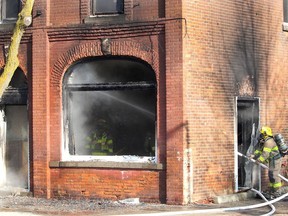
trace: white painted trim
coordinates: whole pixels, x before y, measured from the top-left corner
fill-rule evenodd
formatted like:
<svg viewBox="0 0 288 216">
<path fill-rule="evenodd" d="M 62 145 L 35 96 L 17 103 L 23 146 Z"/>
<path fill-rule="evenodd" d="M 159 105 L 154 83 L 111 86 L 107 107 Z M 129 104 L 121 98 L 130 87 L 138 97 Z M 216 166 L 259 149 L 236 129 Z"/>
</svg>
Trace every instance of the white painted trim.
<svg viewBox="0 0 288 216">
<path fill-rule="evenodd" d="M 61 161 L 68 161 L 66 162 L 73 161 L 90 161 L 111 162 L 130 162 L 149 163 L 156 163 L 155 157 L 146 157 L 130 155 L 116 156 L 88 156 L 70 155 L 66 155 L 66 157 L 65 158 L 63 154 L 63 157 Z"/>
<path fill-rule="evenodd" d="M 238 124 L 237 117 L 238 112 L 237 105 L 238 97 L 235 97 L 234 106 L 234 179 L 235 187 L 234 189 L 236 193 L 239 190 L 238 185 Z"/>
<path fill-rule="evenodd" d="M 282 25 L 282 30 L 284 31 L 288 31 L 288 23 L 287 22 L 283 22 Z"/>
</svg>

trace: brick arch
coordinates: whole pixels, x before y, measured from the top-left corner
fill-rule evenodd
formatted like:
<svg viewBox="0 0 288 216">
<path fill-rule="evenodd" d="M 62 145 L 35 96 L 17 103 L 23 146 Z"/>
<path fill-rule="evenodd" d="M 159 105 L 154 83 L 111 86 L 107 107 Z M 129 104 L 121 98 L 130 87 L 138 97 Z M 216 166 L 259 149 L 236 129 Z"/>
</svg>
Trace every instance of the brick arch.
<svg viewBox="0 0 288 216">
<path fill-rule="evenodd" d="M 78 60 L 87 57 L 92 57 L 103 56 L 101 50 L 101 46 L 100 42 L 88 43 L 82 44 L 74 47 L 69 50 L 61 56 L 59 58 L 55 64 L 52 71 L 51 78 L 51 87 L 60 87 L 64 74 L 71 65 Z M 158 56 L 153 50 L 141 47 L 141 44 L 130 41 L 111 41 L 111 52 L 112 56 L 124 56 L 136 58 L 140 59 L 148 63 L 153 69 L 156 75 L 157 84 L 159 81 L 159 72 L 157 68 L 159 63 Z"/>
</svg>

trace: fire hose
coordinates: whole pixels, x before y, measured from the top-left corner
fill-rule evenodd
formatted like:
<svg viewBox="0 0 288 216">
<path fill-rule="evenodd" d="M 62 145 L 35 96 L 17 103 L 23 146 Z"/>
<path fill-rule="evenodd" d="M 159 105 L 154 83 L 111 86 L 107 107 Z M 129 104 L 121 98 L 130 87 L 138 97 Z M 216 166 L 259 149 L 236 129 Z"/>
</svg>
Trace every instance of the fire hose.
<svg viewBox="0 0 288 216">
<path fill-rule="evenodd" d="M 265 165 L 256 161 L 255 159 L 250 158 L 243 154 L 238 152 L 238 155 L 243 157 L 253 162 L 254 163 L 255 163 L 261 166 L 262 168 L 270 170 L 269 169 L 266 165 Z M 279 174 L 278 176 L 282 179 L 288 183 L 288 179 L 283 176 Z"/>
<path fill-rule="evenodd" d="M 158 213 L 137 214 L 125 214 L 125 216 L 168 216 L 183 215 L 200 214 L 225 213 L 233 211 L 247 210 L 257 208 L 263 207 L 268 205 L 271 207 L 271 211 L 266 214 L 262 215 L 263 216 L 269 216 L 273 214 L 276 210 L 276 209 L 272 204 L 281 200 L 288 196 L 288 192 L 275 199 L 268 201 L 263 194 L 259 191 L 255 189 L 251 188 L 250 190 L 251 190 L 259 195 L 265 202 L 263 203 L 246 206 L 234 207 L 228 208 L 208 209 L 195 210 L 183 211 L 161 212 L 163 213 L 156 212 Z M 266 169 L 269 169 L 265 164 L 259 163 L 255 160 L 244 155 L 243 154 L 238 152 L 238 155 L 244 157 L 252 162 L 257 164 Z M 278 176 L 282 179 L 288 183 L 288 179 L 283 176 L 279 174 Z M 120 216 L 122 215 L 117 215 Z"/>
<path fill-rule="evenodd" d="M 271 204 L 277 202 L 283 199 L 288 196 L 288 192 L 277 198 L 271 201 L 269 201 L 258 191 L 252 188 L 251 190 L 255 192 L 257 192 L 257 194 L 263 198 L 266 202 L 262 204 L 266 204 L 269 205 L 272 209 L 272 211 L 265 215 L 272 215 L 275 211 L 276 210 L 274 206 Z M 243 157 L 261 166 L 262 168 L 270 170 L 269 169 L 266 165 L 265 165 L 256 161 L 255 159 L 248 157 L 245 155 L 239 152 L 238 151 L 238 155 Z M 283 176 L 279 174 L 278 175 L 280 178 L 288 183 L 288 179 Z"/>
</svg>

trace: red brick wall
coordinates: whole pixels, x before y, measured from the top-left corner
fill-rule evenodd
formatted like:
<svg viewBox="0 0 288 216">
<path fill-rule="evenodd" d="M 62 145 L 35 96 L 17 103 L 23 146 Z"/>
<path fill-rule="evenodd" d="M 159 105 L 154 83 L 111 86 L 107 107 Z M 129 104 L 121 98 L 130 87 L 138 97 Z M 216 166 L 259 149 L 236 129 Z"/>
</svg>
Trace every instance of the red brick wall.
<svg viewBox="0 0 288 216">
<path fill-rule="evenodd" d="M 159 186 L 161 184 L 160 177 L 163 173 L 148 171 L 126 170 L 86 169 L 61 169 L 51 169 L 51 175 L 52 183 L 51 185 L 53 197 L 60 198 L 99 198 L 115 200 L 140 197 L 142 202 L 159 202 L 164 195 Z"/>
<path fill-rule="evenodd" d="M 164 17 L 165 9 L 163 2 L 164 1 L 146 0 L 140 0 L 136 1 L 132 1 L 131 7 L 132 5 L 131 14 L 131 20 L 136 21 L 145 21 L 143 20 L 149 21 Z"/>
<path fill-rule="evenodd" d="M 19 68 L 27 75 L 30 76 L 30 74 L 28 75 L 28 71 L 32 70 L 31 69 L 31 55 L 27 55 L 27 53 L 31 51 L 31 40 L 29 43 L 28 40 L 25 44 L 21 44 L 20 47 L 18 55 L 19 63 Z M 0 68 L 3 69 L 4 69 L 5 64 L 6 60 L 4 52 L 2 52 L 0 58 Z M 4 46 L 9 44 L 7 43 L 3 43 L 5 44 L 0 44 L 3 48 L 4 50 Z"/>
<path fill-rule="evenodd" d="M 53 29 L 53 27 L 78 23 L 80 19 L 75 16 L 71 16 L 77 9 L 79 13 L 79 6 L 66 2 L 53 2 L 39 1 L 35 2 L 34 16 L 39 9 L 43 14 L 33 19 L 33 26 L 28 29 L 29 34 L 32 34 L 32 48 L 25 49 L 25 45 L 21 45 L 19 54 L 20 64 L 26 70 L 32 71 L 29 81 L 30 93 L 29 98 L 31 158 L 31 189 L 35 197 L 60 197 L 87 198 L 85 197 L 115 199 L 131 197 L 139 197 L 144 201 L 165 201 L 165 171 L 113 169 L 106 170 L 93 168 L 79 169 L 49 168 L 49 162 L 53 160 L 61 160 L 61 123 L 62 101 L 61 88 L 62 78 L 67 68 L 76 60 L 89 56 L 97 56 L 102 55 L 99 44 L 101 35 L 86 37 L 86 40 L 79 40 L 80 31 L 69 34 L 65 29 Z M 159 146 L 158 153 L 159 163 L 165 163 L 165 96 L 165 81 L 163 77 L 165 67 L 164 62 L 164 39 L 155 23 L 149 31 L 144 25 L 135 34 L 130 30 L 125 34 L 127 27 L 119 30 L 122 39 L 117 39 L 117 35 L 112 38 L 112 54 L 136 57 L 150 64 L 155 71 L 158 84 L 158 108 L 157 112 L 159 120 L 157 129 Z M 6 38 L 2 37 L 5 44 L 9 39 L 9 33 Z M 45 26 L 54 26 L 46 30 Z M 147 16 L 143 13 L 137 17 Z M 163 32 L 163 26 L 159 30 Z M 61 34 L 66 31 L 65 35 Z"/>
<path fill-rule="evenodd" d="M 47 82 L 49 79 L 49 54 L 48 39 L 45 31 L 39 30 L 34 32 L 32 40 L 33 40 L 32 57 L 32 93 L 29 105 L 32 110 L 31 116 L 30 129 L 32 133 L 32 136 L 30 140 L 32 148 L 32 177 L 33 191 L 36 196 L 50 197 L 49 188 L 50 190 L 50 174 L 48 166 L 50 155 L 50 117 L 49 106 L 50 108 L 49 91 L 49 83 Z"/>
<path fill-rule="evenodd" d="M 42 10 L 42 15 L 33 19 L 33 25 L 27 32 L 20 49 L 21 68 L 31 74 L 29 102 L 30 114 L 30 141 L 32 148 L 31 178 L 32 190 L 35 196 L 51 197 L 98 198 L 120 199 L 130 197 L 139 197 L 145 201 L 164 201 L 170 204 L 182 204 L 212 196 L 232 193 L 234 189 L 235 98 L 239 96 L 252 97 L 260 97 L 260 122 L 271 126 L 274 132 L 280 132 L 287 137 L 288 133 L 286 125 L 288 114 L 286 94 L 288 76 L 286 72 L 288 33 L 282 31 L 282 2 L 263 1 L 207 1 L 173 0 L 164 2 L 153 0 L 125 1 L 125 8 L 127 12 L 126 20 L 137 21 L 132 25 L 124 24 L 111 27 L 90 25 L 86 28 L 82 21 L 89 15 L 89 0 L 69 1 L 48 1 L 40 0 L 35 2 L 34 13 L 38 10 Z M 62 135 L 61 130 L 62 97 L 61 88 L 62 78 L 68 67 L 77 60 L 89 56 L 100 56 L 100 38 L 112 38 L 112 55 L 123 55 L 140 59 L 150 64 L 156 74 L 158 87 L 157 100 L 157 138 L 159 162 L 165 164 L 166 171 L 143 170 L 84 168 L 49 168 L 49 162 L 61 160 Z M 0 44 L 6 44 L 10 36 L 1 34 Z M 250 81 L 249 89 L 241 88 L 247 79 Z M 2 52 L 0 59 L 1 66 L 4 58 Z M 156 20 L 165 16 L 166 20 Z"/>
<path fill-rule="evenodd" d="M 166 22 L 166 31 L 165 33 L 166 49 L 166 110 L 167 115 L 166 122 L 166 130 L 167 172 L 166 176 L 167 188 L 167 203 L 172 204 L 181 203 L 185 203 L 183 186 L 184 182 L 184 173 L 183 164 L 185 159 L 184 152 L 185 141 L 184 134 L 186 124 L 183 111 L 184 100 L 183 81 L 183 44 L 181 36 L 182 34 L 182 20 L 173 20 L 175 18 L 181 18 L 182 5 L 180 1 L 175 0 L 173 1 L 166 2 L 166 19 L 173 19 L 170 21 Z"/>
<path fill-rule="evenodd" d="M 47 24 L 54 26 L 60 25 L 75 24 L 83 23 L 84 19 L 90 16 L 91 10 L 90 0 L 74 0 L 73 2 L 66 0 L 60 2 L 56 0 L 52 0 L 50 6 L 50 23 Z M 124 7 L 126 20 L 133 21 L 149 21 L 157 19 L 160 17 L 164 17 L 164 4 L 162 1 L 148 0 L 140 0 L 136 1 L 129 0 L 125 0 Z"/>
<path fill-rule="evenodd" d="M 47 24 L 50 25 L 55 26 L 59 25 L 76 24 L 77 24 L 81 23 L 80 16 L 80 0 L 72 0 L 74 1 L 64 0 L 60 1 L 56 0 L 51 0 L 50 3 L 50 23 Z"/>
<path fill-rule="evenodd" d="M 191 191 L 192 201 L 206 197 L 229 193 L 234 190 L 234 142 L 235 100 L 235 96 L 254 97 L 260 97 L 260 123 L 264 125 L 268 124 L 276 132 L 283 132 L 287 137 L 287 128 L 286 124 L 287 116 L 286 99 L 287 75 L 284 62 L 287 61 L 287 32 L 282 32 L 282 1 L 275 2 L 267 1 L 206 1 L 186 1 L 184 8 L 183 17 L 187 18 L 187 34 L 183 36 L 184 50 L 185 96 L 185 116 L 189 124 L 188 145 L 189 149 L 192 153 L 191 165 L 193 170 L 191 177 L 193 181 L 193 187 Z M 252 87 L 252 91 L 248 88 L 244 91 L 240 88 L 248 77 L 252 81 L 248 87 Z"/>
</svg>

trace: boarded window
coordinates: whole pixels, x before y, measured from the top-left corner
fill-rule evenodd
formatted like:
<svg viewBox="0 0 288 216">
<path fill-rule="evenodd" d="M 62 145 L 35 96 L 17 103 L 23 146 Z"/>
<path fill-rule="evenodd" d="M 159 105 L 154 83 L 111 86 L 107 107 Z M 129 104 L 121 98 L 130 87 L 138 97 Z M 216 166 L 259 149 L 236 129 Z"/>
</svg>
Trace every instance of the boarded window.
<svg viewBox="0 0 288 216">
<path fill-rule="evenodd" d="M 130 155 L 154 157 L 155 153 L 156 102 L 156 82 L 155 75 L 151 68 L 139 62 L 121 59 L 102 59 L 94 60 L 90 59 L 75 64 L 69 68 L 64 78 L 63 88 L 64 100 L 64 128 L 67 147 L 66 150 L 70 155 L 103 156 Z"/>
</svg>

